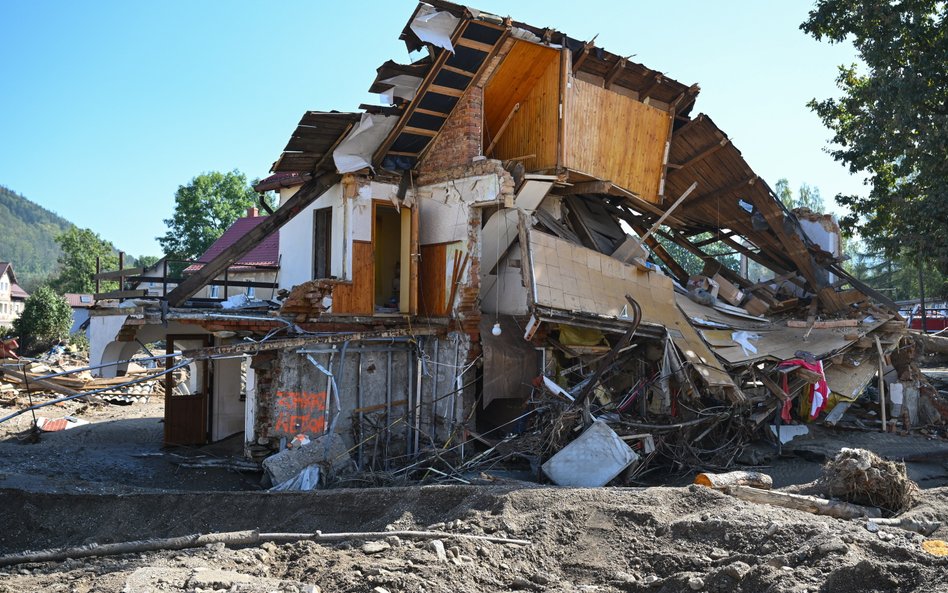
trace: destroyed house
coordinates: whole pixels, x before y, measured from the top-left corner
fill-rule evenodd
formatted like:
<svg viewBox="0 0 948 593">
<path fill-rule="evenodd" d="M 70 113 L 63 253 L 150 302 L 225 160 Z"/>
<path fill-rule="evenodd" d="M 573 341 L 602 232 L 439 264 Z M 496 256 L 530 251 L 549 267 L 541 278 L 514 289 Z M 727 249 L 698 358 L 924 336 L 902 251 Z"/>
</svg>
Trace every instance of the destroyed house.
<svg viewBox="0 0 948 593">
<path fill-rule="evenodd" d="M 331 434 L 361 471 L 408 467 L 433 455 L 455 469 L 516 433 L 544 435 L 528 455 L 544 457 L 564 444 L 570 431 L 551 429 L 551 417 L 606 421 L 642 454 L 665 442 L 666 453 L 726 465 L 735 450 L 701 441 L 734 443 L 771 423 L 782 412 L 802 421 L 854 398 L 873 377 L 879 358 L 899 348 L 901 326 L 893 303 L 846 273 L 838 257 L 809 236 L 708 115 L 694 113 L 699 88 L 553 29 L 543 29 L 445 1 L 420 2 L 400 35 L 409 49 L 424 56 L 409 64 L 381 64 L 369 90 L 383 96 L 386 106 L 363 105 L 360 112 L 306 111 L 259 191 L 278 190 L 279 208 L 180 282 L 159 303 L 143 298 L 100 302 L 92 318 L 94 362 L 124 361 L 144 342 L 160 339 L 187 364 L 166 376 L 166 442 L 194 445 L 242 431 L 249 455 L 265 456 L 301 434 L 312 440 Z M 237 310 L 212 308 L 191 297 L 279 228 L 278 299 L 250 301 Z M 753 282 L 707 253 L 717 243 L 762 267 L 767 277 Z M 103 372 L 122 373 L 121 363 Z"/>
</svg>

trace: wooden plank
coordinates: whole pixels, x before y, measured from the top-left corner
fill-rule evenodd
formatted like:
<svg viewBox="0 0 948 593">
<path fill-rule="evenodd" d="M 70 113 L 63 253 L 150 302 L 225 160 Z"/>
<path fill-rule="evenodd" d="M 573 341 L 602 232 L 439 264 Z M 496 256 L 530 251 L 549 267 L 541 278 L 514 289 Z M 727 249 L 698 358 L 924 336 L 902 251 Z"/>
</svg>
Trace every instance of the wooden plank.
<svg viewBox="0 0 948 593">
<path fill-rule="evenodd" d="M 569 186 L 556 187 L 553 191 L 556 195 L 567 196 L 572 195 L 595 194 L 608 194 L 614 185 L 608 181 L 591 181 L 575 183 Z"/>
<path fill-rule="evenodd" d="M 717 143 L 700 151 L 700 152 L 683 163 L 669 166 L 676 171 L 681 171 L 691 167 L 709 157 L 729 144 L 730 142 L 729 138 L 724 137 Z"/>
<path fill-rule="evenodd" d="M 486 53 L 493 52 L 494 46 L 489 44 L 480 42 L 464 37 L 460 37 L 453 45 L 466 47 Z"/>
<path fill-rule="evenodd" d="M 295 338 L 279 339 L 250 343 L 243 343 L 186 350 L 182 354 L 184 358 L 200 360 L 223 355 L 256 353 L 257 352 L 290 349 L 319 344 L 339 344 L 349 341 L 356 342 L 364 340 L 372 340 L 413 336 L 435 335 L 439 331 L 433 326 L 419 325 L 408 328 L 403 328 L 387 330 L 348 333 L 338 332 L 326 335 L 311 335 Z"/>
<path fill-rule="evenodd" d="M 429 109 L 421 108 L 414 108 L 413 113 L 417 113 L 422 114 L 429 115 L 437 117 L 447 118 L 449 114 L 448 113 L 440 112 Z M 393 155 L 394 153 L 389 152 Z"/>
<path fill-rule="evenodd" d="M 454 97 L 461 97 L 464 93 L 464 89 L 456 89 L 449 87 L 439 85 L 431 84 L 425 91 L 444 95 Z"/>
<path fill-rule="evenodd" d="M 447 251 L 447 243 L 442 243 L 431 245 L 421 245 L 420 280 L 420 302 L 419 313 L 422 315 L 439 317 L 445 315 L 447 289 L 446 285 L 447 263 L 446 255 Z"/>
<path fill-rule="evenodd" d="M 845 319 L 843 320 L 836 320 L 816 321 L 812 322 L 812 329 L 826 329 L 848 327 L 857 327 L 860 322 L 854 319 Z M 789 328 L 807 328 L 811 327 L 809 321 L 799 320 L 788 320 L 786 323 Z"/>
<path fill-rule="evenodd" d="M 101 272 L 94 275 L 92 279 L 99 280 L 109 280 L 138 275 L 144 272 L 144 269 L 140 267 L 135 267 L 122 270 L 109 271 L 105 272 Z"/>
<path fill-rule="evenodd" d="M 500 160 L 508 160 L 519 155 L 534 154 L 534 158 L 525 160 L 524 165 L 527 171 L 556 168 L 557 164 L 559 92 L 559 61 L 560 53 L 556 50 L 517 40 L 488 82 L 484 90 L 484 125 L 486 138 L 490 139 L 491 151 L 484 153 Z M 517 104 L 521 105 L 505 128 L 503 134 L 498 134 Z"/>
<path fill-rule="evenodd" d="M 422 128 L 415 127 L 411 126 L 405 126 L 403 129 L 403 133 L 419 135 L 433 137 L 438 134 L 438 130 L 433 130 Z"/>
<path fill-rule="evenodd" d="M 592 177 L 611 182 L 636 194 L 640 199 L 655 204 L 659 203 L 658 193 L 664 165 L 665 148 L 670 128 L 668 113 L 630 98 L 574 78 L 565 93 L 568 108 L 564 109 L 564 125 L 566 129 L 564 167 L 586 173 Z"/>
<path fill-rule="evenodd" d="M 178 307 L 199 290 L 246 254 L 272 233 L 280 228 L 298 213 L 341 180 L 341 175 L 334 172 L 324 174 L 307 182 L 281 206 L 260 223 L 205 265 L 196 273 L 188 277 L 167 295 L 166 299 L 170 307 Z"/>
<path fill-rule="evenodd" d="M 758 181 L 759 177 L 755 174 L 747 177 L 738 182 L 728 186 L 716 189 L 705 194 L 699 195 L 693 198 L 689 206 L 693 208 L 699 205 L 721 197 L 728 196 L 749 186 L 753 186 Z"/>
<path fill-rule="evenodd" d="M 135 298 L 147 296 L 148 292 L 147 290 L 115 290 L 102 293 L 96 293 L 94 296 L 95 300 L 121 299 L 130 298 Z"/>
<path fill-rule="evenodd" d="M 371 241 L 360 241 L 352 240 L 352 282 L 335 284 L 332 293 L 332 314 L 337 315 L 374 315 L 375 297 L 375 274 L 373 245 Z"/>
<path fill-rule="evenodd" d="M 500 128 L 494 136 L 484 153 L 489 157 L 492 153 L 494 147 L 499 139 L 502 137 L 510 122 L 520 108 L 520 103 L 516 103 L 507 117 L 504 121 Z"/>
</svg>

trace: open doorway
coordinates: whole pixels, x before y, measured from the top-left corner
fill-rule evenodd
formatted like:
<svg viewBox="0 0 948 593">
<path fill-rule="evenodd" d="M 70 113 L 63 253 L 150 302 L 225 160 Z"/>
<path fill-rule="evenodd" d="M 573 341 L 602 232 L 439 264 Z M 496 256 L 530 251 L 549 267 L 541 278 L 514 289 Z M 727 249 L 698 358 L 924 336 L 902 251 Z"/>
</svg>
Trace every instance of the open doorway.
<svg viewBox="0 0 948 593">
<path fill-rule="evenodd" d="M 209 364 L 206 359 L 192 362 L 191 364 L 165 376 L 164 445 L 202 445 L 208 443 L 210 408 L 212 384 Z M 190 349 L 211 346 L 210 335 L 170 335 L 166 337 L 166 353 L 170 355 L 178 349 Z"/>
<path fill-rule="evenodd" d="M 383 203 L 375 203 L 373 234 L 375 279 L 375 311 L 379 313 L 399 313 L 401 299 L 402 237 L 402 216 L 394 207 Z"/>
</svg>

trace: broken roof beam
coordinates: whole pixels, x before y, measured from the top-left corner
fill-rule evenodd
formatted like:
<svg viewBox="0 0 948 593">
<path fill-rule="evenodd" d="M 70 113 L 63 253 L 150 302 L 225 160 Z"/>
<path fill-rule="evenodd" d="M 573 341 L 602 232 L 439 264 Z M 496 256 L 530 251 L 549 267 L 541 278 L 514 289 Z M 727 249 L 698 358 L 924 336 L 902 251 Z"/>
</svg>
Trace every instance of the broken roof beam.
<svg viewBox="0 0 948 593">
<path fill-rule="evenodd" d="M 699 205 L 731 195 L 743 189 L 749 189 L 758 182 L 759 178 L 756 174 L 752 174 L 738 182 L 731 185 L 708 192 L 697 196 L 691 199 L 689 207 L 693 208 Z"/>
<path fill-rule="evenodd" d="M 719 140 L 721 141 L 703 149 L 683 163 L 677 164 L 669 164 L 668 167 L 674 171 L 683 171 L 701 162 L 729 144 L 731 140 L 725 136 Z"/>
<path fill-rule="evenodd" d="M 751 192 L 751 199 L 757 209 L 763 216 L 792 261 L 818 297 L 827 312 L 832 313 L 848 308 L 846 302 L 837 295 L 835 290 L 826 284 L 819 274 L 817 267 L 802 237 L 803 233 L 798 223 L 786 213 L 777 199 L 768 191 L 767 193 Z M 793 232 L 788 232 L 784 225 L 785 221 L 791 221 Z"/>
<path fill-rule="evenodd" d="M 573 60 L 572 70 L 574 74 L 579 71 L 583 63 L 589 56 L 591 51 L 595 46 L 595 40 L 598 35 L 595 35 L 593 39 L 585 43 L 581 49 L 577 51 L 577 56 Z"/>
<path fill-rule="evenodd" d="M 179 307 L 189 298 L 258 245 L 264 239 L 284 225 L 304 208 L 340 181 L 342 176 L 334 171 L 306 182 L 299 190 L 271 215 L 267 216 L 264 220 L 203 266 L 200 270 L 189 276 L 167 295 L 166 299 L 170 307 Z"/>
</svg>

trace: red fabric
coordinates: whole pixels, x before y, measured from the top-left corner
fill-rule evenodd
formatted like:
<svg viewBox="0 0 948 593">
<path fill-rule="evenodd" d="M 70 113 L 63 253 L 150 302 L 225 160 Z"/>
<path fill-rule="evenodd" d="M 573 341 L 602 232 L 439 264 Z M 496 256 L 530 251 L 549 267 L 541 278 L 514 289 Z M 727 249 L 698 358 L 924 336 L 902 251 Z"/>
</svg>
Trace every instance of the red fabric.
<svg viewBox="0 0 948 593">
<path fill-rule="evenodd" d="M 793 420 L 791 415 L 792 401 L 789 397 L 784 401 L 781 412 L 781 417 L 784 422 L 789 423 Z M 782 386 L 784 393 L 789 393 L 789 388 L 788 375 L 783 373 L 783 384 Z"/>
<path fill-rule="evenodd" d="M 809 414 L 811 420 L 817 418 L 822 411 L 826 407 L 829 397 L 829 390 L 823 370 L 822 362 L 809 363 L 802 359 L 789 359 L 780 363 L 779 367 L 802 367 L 819 374 L 820 378 L 812 387 L 811 395 L 812 399 Z"/>
</svg>

